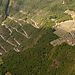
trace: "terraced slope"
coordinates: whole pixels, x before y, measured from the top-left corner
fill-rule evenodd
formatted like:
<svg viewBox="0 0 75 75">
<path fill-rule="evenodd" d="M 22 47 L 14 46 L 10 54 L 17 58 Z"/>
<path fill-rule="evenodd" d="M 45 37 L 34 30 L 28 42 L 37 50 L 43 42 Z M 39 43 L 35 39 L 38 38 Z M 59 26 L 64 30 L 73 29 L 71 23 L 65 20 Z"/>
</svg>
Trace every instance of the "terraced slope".
<svg viewBox="0 0 75 75">
<path fill-rule="evenodd" d="M 43 27 L 42 29 L 38 29 L 34 28 L 31 24 L 23 23 L 23 21 L 20 25 L 19 23 L 21 22 L 16 22 L 12 20 L 8 20 L 10 21 L 12 21 L 8 23 L 6 20 L 7 23 L 3 24 L 0 26 L 0 43 L 1 51 L 3 51 L 7 52 L 11 50 L 14 50 L 18 52 L 23 51 L 21 50 L 26 49 L 32 47 L 35 43 L 36 45 L 36 43 L 42 35 Z"/>
<path fill-rule="evenodd" d="M 68 9 L 75 11 L 75 0 L 38 0 L 0 0 L 0 58 L 4 59 L 3 60 L 3 62 L 1 59 L 0 70 L 0 74 L 3 75 L 4 75 L 9 72 L 13 75 L 75 75 L 75 46 L 70 46 L 65 43 L 62 44 L 58 46 L 53 47 L 50 43 L 52 41 L 58 38 L 58 36 L 57 36 L 53 33 L 54 31 L 51 27 L 56 23 L 72 19 L 71 16 L 68 15 L 63 12 L 67 9 Z"/>
</svg>

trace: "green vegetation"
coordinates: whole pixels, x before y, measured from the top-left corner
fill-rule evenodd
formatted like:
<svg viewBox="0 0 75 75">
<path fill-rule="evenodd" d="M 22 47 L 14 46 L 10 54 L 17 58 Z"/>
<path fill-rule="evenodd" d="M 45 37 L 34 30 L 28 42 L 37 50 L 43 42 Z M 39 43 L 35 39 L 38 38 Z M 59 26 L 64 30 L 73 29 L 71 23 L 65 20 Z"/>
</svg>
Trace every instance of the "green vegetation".
<svg viewBox="0 0 75 75">
<path fill-rule="evenodd" d="M 47 29 L 36 45 L 32 48 L 26 50 L 20 53 L 17 53 L 13 51 L 11 52 L 7 55 L 3 57 L 4 63 L 2 66 L 3 72 L 5 73 L 6 71 L 10 71 L 13 75 L 17 74 L 15 75 L 33 75 L 31 74 L 36 75 L 57 75 L 55 74 L 60 75 L 75 75 L 74 70 L 75 72 L 75 59 L 74 61 L 75 55 L 75 46 L 73 47 L 70 46 L 66 44 L 65 43 L 59 46 L 55 47 L 54 47 L 50 45 L 50 41 L 55 39 L 56 37 L 57 39 L 57 36 L 53 34 L 51 29 Z"/>
<path fill-rule="evenodd" d="M 20 21 L 17 22 L 20 22 L 22 24 L 23 28 L 31 38 L 29 39 L 28 39 L 19 33 L 14 30 L 11 31 L 13 31 L 12 34 L 21 44 L 21 47 L 22 51 L 18 53 L 14 51 L 13 50 L 13 46 L 12 46 L 8 44 L 3 40 L 0 37 L 0 44 L 4 45 L 5 49 L 10 51 L 2 56 L 3 61 L 0 61 L 0 75 L 4 75 L 6 72 L 10 72 L 13 75 L 75 75 L 75 46 L 73 47 L 70 46 L 65 43 L 62 44 L 62 45 L 54 47 L 50 44 L 50 41 L 55 40 L 53 39 L 59 38 L 52 32 L 55 31 L 51 28 L 54 24 L 55 26 L 55 22 L 59 22 L 67 20 L 72 19 L 69 15 L 63 13 L 67 9 L 75 10 L 75 0 L 64 0 L 65 2 L 65 4 L 62 4 L 63 0 L 15 0 L 10 0 L 11 3 L 10 8 L 10 12 L 9 16 L 11 16 L 15 18 L 16 20 L 21 19 L 25 20 L 31 23 L 31 19 L 32 19 L 37 23 L 40 28 L 38 29 L 35 28 L 31 25 L 33 24 L 28 24 L 24 22 Z M 5 22 L 9 27 L 11 26 L 16 28 L 20 31 L 22 32 L 20 27 L 18 23 L 17 24 L 14 20 L 10 20 L 9 18 L 4 19 L 4 13 L 5 3 L 7 2 L 2 2 L 1 6 L 0 7 L 0 14 L 3 15 L 1 19 L 0 17 L 0 21 L 3 21 L 3 18 Z M 9 35 L 8 31 L 7 31 L 0 26 L 0 32 L 2 31 L 4 36 L 6 36 L 8 37 L 4 37 L 8 39 Z M 18 11 L 22 10 L 25 14 L 24 14 Z M 54 19 L 54 21 L 51 20 Z"/>
</svg>

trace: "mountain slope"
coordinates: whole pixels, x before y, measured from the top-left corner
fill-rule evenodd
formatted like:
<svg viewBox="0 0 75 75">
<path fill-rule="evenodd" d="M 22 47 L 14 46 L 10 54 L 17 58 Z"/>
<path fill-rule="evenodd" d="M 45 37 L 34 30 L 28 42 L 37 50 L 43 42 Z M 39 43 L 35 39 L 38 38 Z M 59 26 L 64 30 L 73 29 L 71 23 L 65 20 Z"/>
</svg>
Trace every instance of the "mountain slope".
<svg viewBox="0 0 75 75">
<path fill-rule="evenodd" d="M 58 36 L 57 36 L 53 33 L 54 31 L 52 28 L 52 26 L 56 23 L 72 19 L 71 16 L 68 15 L 63 12 L 68 9 L 75 11 L 75 0 L 38 0 L 1 0 L 0 3 L 0 40 L 0 52 L 2 53 L 0 57 L 1 58 L 3 59 L 2 63 L 0 66 L 0 73 L 1 71 L 2 75 L 5 75 L 5 73 L 9 72 L 13 75 L 75 75 L 75 46 L 70 46 L 65 43 L 64 43 L 59 46 L 57 46 L 53 47 L 50 43 L 52 41 L 58 38 Z"/>
</svg>

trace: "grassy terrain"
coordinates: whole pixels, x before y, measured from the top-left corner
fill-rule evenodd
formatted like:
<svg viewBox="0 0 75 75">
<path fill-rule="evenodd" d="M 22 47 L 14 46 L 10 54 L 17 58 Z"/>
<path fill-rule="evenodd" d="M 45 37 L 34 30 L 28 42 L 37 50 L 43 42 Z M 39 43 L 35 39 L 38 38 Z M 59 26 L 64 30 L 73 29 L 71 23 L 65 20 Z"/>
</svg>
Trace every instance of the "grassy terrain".
<svg viewBox="0 0 75 75">
<path fill-rule="evenodd" d="M 73 47 L 70 46 L 66 44 L 65 43 L 59 46 L 55 47 L 54 47 L 50 45 L 50 41 L 58 37 L 56 36 L 51 32 L 53 31 L 49 29 L 47 30 L 46 30 L 44 35 L 42 37 L 34 47 L 26 50 L 23 52 L 19 53 L 13 52 L 15 51 L 10 52 L 6 57 L 5 55 L 3 59 L 5 63 L 1 66 L 2 68 L 3 73 L 8 72 L 6 71 L 10 71 L 13 75 L 57 75 L 55 74 L 60 75 L 75 75 L 75 59 L 74 61 L 75 57 L 75 46 Z"/>
<path fill-rule="evenodd" d="M 23 26 L 24 30 L 31 36 L 31 40 L 30 38 L 29 40 L 22 35 L 21 35 L 14 30 L 12 35 L 20 42 L 21 42 L 21 46 L 23 47 L 21 52 L 19 53 L 13 51 L 12 46 L 11 46 L 6 43 L 0 38 L 0 44 L 3 44 L 5 47 L 9 52 L 0 57 L 2 57 L 3 61 L 0 61 L 4 63 L 2 64 L 0 64 L 0 75 L 4 75 L 7 71 L 8 72 L 12 73 L 12 75 L 75 75 L 75 46 L 73 47 L 70 46 L 65 43 L 62 44 L 62 45 L 54 47 L 50 44 L 50 41 L 55 40 L 53 39 L 59 38 L 54 34 L 53 33 L 53 29 L 50 28 L 56 23 L 54 22 L 52 22 L 51 19 L 55 19 L 58 23 L 59 22 L 67 20 L 72 19 L 69 15 L 65 14 L 64 13 L 64 12 L 66 9 L 75 10 L 75 0 L 64 0 L 65 2 L 65 4 L 62 4 L 63 0 L 15 0 L 11 0 L 10 12 L 10 16 L 11 16 L 17 19 L 21 18 L 30 22 L 31 19 L 35 20 L 35 22 L 37 22 L 39 27 L 42 27 L 39 29 L 34 28 L 31 24 L 23 23 L 25 22 L 20 22 Z M 7 18 L 5 23 L 9 26 L 14 26 L 16 28 L 20 29 L 19 25 L 13 21 L 12 21 Z M 0 6 L 1 10 L 0 8 L 1 15 L 4 15 L 4 7 L 5 3 L 3 2 L 4 3 Z M 8 36 L 8 34 L 7 32 L 3 30 L 3 34 L 7 36 Z M 20 10 L 25 11 L 23 12 L 27 14 L 23 14 L 19 12 Z M 0 20 L 1 21 L 3 20 L 3 16 Z"/>
</svg>

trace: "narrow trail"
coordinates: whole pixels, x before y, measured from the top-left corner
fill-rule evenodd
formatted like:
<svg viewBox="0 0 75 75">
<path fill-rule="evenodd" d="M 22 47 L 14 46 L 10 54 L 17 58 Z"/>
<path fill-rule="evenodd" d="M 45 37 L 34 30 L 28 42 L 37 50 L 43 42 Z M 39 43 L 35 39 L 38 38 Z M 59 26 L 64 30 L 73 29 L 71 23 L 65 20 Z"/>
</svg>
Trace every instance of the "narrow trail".
<svg viewBox="0 0 75 75">
<path fill-rule="evenodd" d="M 12 17 L 7 17 L 12 20 L 13 20 L 20 25 L 23 32 L 23 33 L 19 31 L 15 28 L 11 27 L 14 29 L 18 32 L 25 36 L 25 37 L 29 39 L 30 38 L 27 33 L 23 28 L 22 24 L 16 20 L 16 19 Z"/>
</svg>

